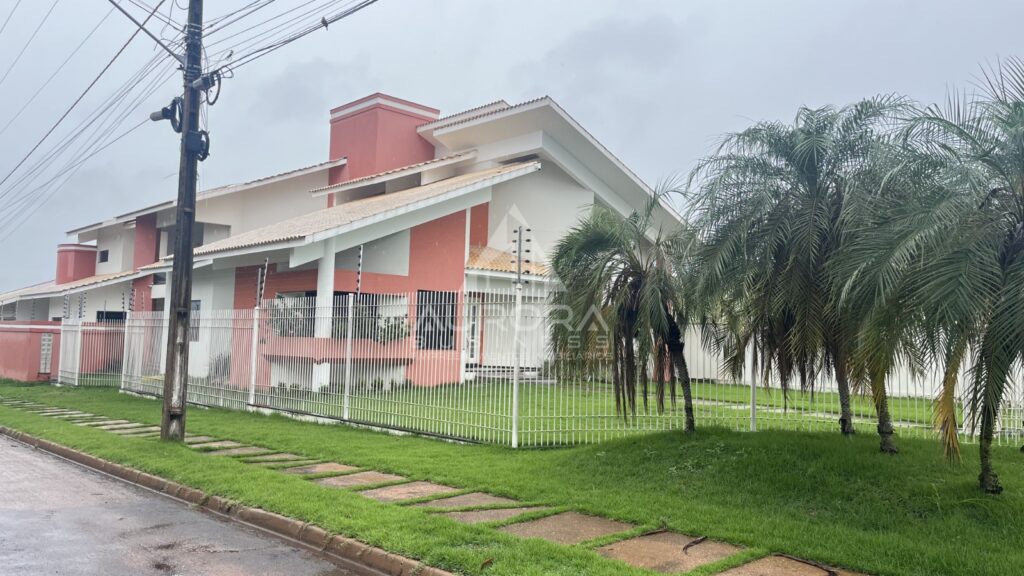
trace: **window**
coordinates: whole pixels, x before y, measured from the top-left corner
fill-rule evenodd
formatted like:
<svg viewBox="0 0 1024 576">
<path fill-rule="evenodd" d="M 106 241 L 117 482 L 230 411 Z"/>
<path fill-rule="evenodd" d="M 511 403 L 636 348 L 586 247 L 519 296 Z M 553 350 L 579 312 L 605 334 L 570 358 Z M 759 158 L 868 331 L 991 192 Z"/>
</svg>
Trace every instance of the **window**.
<svg viewBox="0 0 1024 576">
<path fill-rule="evenodd" d="M 197 300 L 193 300 L 191 303 L 191 310 L 189 330 L 189 342 L 198 342 L 199 338 L 200 320 L 199 315 L 201 308 L 201 301 Z"/>
<path fill-rule="evenodd" d="M 115 312 L 111 311 L 97 311 L 96 316 L 96 322 L 124 322 L 126 318 L 126 313 L 122 311 Z"/>
<path fill-rule="evenodd" d="M 416 339 L 417 348 L 429 350 L 453 350 L 456 316 L 456 294 L 452 292 L 418 291 L 416 307 Z"/>
<path fill-rule="evenodd" d="M 103 263 L 108 262 L 109 258 L 109 250 L 102 250 L 98 252 L 98 261 L 99 263 Z"/>
<path fill-rule="evenodd" d="M 16 303 L 12 303 L 6 305 L 0 306 L 0 320 L 8 320 L 12 321 L 16 319 Z"/>
<path fill-rule="evenodd" d="M 45 333 L 41 335 L 40 344 L 40 357 L 39 374 L 49 374 L 51 371 L 53 334 L 49 333 Z"/>
<path fill-rule="evenodd" d="M 166 273 L 155 273 L 153 276 L 153 280 L 152 285 L 156 286 L 159 285 L 166 285 Z"/>
</svg>

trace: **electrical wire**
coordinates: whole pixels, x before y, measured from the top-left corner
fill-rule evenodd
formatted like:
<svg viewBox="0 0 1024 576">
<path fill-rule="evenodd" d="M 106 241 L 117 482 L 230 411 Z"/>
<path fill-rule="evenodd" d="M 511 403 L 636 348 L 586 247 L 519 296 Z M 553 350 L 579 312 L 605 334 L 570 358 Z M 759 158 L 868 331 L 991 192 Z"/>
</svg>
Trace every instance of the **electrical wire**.
<svg viewBox="0 0 1024 576">
<path fill-rule="evenodd" d="M 71 105 L 46 132 L 43 136 L 15 166 L 0 181 L 0 186 L 4 185 L 10 178 L 60 125 L 96 84 L 109 69 L 134 39 L 141 32 L 141 28 L 136 28 L 128 39 Z M 158 6 L 146 18 L 142 23 L 143 27 L 165 0 L 160 0 Z M 8 194 L 9 190 L 0 190 L 0 200 Z"/>
<path fill-rule="evenodd" d="M 18 7 L 19 7 L 22 0 L 17 0 L 14 6 L 4 21 L 4 22 L 0 28 L 0 36 L 3 33 Z"/>
<path fill-rule="evenodd" d="M 2 85 L 31 44 L 56 7 L 59 0 L 55 0 L 40 22 L 36 27 L 27 41 L 0 79 L 0 85 Z"/>
<path fill-rule="evenodd" d="M 79 43 L 57 68 L 10 119 L 4 125 L 0 130 L 0 136 L 9 128 L 12 123 L 18 119 L 21 115 L 35 100 L 40 94 L 64 68 L 114 11 L 112 7 L 83 39 Z"/>
<path fill-rule="evenodd" d="M 8 206 L 7 214 L 0 218 L 0 229 L 6 232 L 2 239 L 8 236 L 44 205 L 71 179 L 70 175 L 61 182 L 56 181 L 66 174 L 72 174 L 82 167 L 88 160 L 148 122 L 147 117 L 128 130 L 103 142 L 104 137 L 110 134 L 115 130 L 152 95 L 172 78 L 175 70 L 164 61 L 164 74 L 159 75 L 148 85 L 144 91 L 126 104 L 121 112 L 107 113 L 107 118 L 93 129 L 91 139 L 80 147 L 78 152 L 60 168 L 54 176 L 32 189 L 14 204 Z M 113 104 L 125 101 L 129 90 L 105 107 L 104 111 L 113 110 Z M 31 194 L 45 188 L 42 194 L 37 195 Z M 32 207 L 26 209 L 30 202 Z"/>
<path fill-rule="evenodd" d="M 375 3 L 378 0 L 364 0 L 354 6 L 343 11 L 329 18 L 324 18 L 321 24 L 316 25 L 282 40 L 264 46 L 244 55 L 227 67 L 233 71 L 244 65 L 256 60 L 269 54 L 309 34 L 349 16 Z"/>
</svg>

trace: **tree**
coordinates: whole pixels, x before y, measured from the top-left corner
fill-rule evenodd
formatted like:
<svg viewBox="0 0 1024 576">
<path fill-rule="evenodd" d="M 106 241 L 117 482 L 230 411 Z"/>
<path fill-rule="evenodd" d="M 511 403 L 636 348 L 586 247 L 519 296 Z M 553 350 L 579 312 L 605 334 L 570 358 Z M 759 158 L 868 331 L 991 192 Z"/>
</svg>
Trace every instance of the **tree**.
<svg viewBox="0 0 1024 576">
<path fill-rule="evenodd" d="M 687 195 L 692 212 L 691 221 L 700 232 L 703 245 L 699 257 L 699 300 L 714 302 L 730 329 L 718 340 L 737 370 L 747 344 L 751 345 L 762 367 L 762 379 L 777 378 L 785 393 L 797 378 L 802 388 L 813 387 L 817 375 L 830 372 L 837 385 L 841 408 L 839 423 L 842 434 L 855 433 L 850 402 L 852 378 L 862 373 L 857 364 L 858 329 L 855 312 L 841 296 L 842 281 L 834 273 L 834 260 L 847 238 L 845 213 L 865 172 L 870 170 L 875 149 L 891 134 L 899 116 L 908 109 L 908 103 L 900 97 L 880 96 L 845 107 L 801 108 L 792 124 L 764 121 L 726 138 L 715 154 L 700 162 L 691 175 Z M 879 412 L 883 451 L 893 451 L 883 377 L 870 379 Z"/>
<path fill-rule="evenodd" d="M 695 428 L 691 383 L 684 355 L 684 331 L 689 319 L 679 277 L 674 268 L 688 244 L 688 237 L 681 223 L 668 232 L 655 225 L 654 214 L 659 205 L 660 194 L 641 212 L 634 212 L 625 217 L 602 205 L 595 205 L 591 213 L 565 235 L 557 244 L 551 259 L 552 271 L 564 287 L 554 297 L 557 304 L 567 307 L 576 323 L 553 322 L 552 342 L 558 359 L 579 359 L 590 354 L 579 354 L 581 347 L 588 351 L 600 347 L 598 339 L 602 334 L 610 337 L 611 378 L 615 395 L 617 413 L 626 419 L 636 415 L 638 391 L 642 397 L 644 410 L 648 410 L 649 386 L 647 365 L 652 363 L 656 386 L 654 393 L 659 413 L 664 411 L 666 392 L 675 404 L 676 378 L 680 382 L 684 397 L 685 431 L 692 432 Z M 598 322 L 602 322 L 608 331 L 593 330 Z M 568 361 L 563 361 L 563 369 L 570 367 Z"/>
<path fill-rule="evenodd" d="M 1024 360 L 1024 62 L 1012 58 L 984 74 L 983 94 L 970 98 L 951 96 L 945 106 L 930 106 L 908 127 L 902 167 L 894 176 L 908 189 L 903 202 L 883 207 L 889 216 L 878 232 L 874 266 L 884 281 L 877 284 L 888 299 L 904 293 L 908 311 L 915 314 L 929 348 L 944 367 L 943 389 L 936 402 L 936 418 L 948 456 L 959 458 L 956 392 L 961 368 L 968 368 L 964 398 L 968 429 L 979 431 L 980 486 L 988 494 L 1003 490 L 992 467 L 991 450 L 1000 406 L 1013 372 Z"/>
</svg>

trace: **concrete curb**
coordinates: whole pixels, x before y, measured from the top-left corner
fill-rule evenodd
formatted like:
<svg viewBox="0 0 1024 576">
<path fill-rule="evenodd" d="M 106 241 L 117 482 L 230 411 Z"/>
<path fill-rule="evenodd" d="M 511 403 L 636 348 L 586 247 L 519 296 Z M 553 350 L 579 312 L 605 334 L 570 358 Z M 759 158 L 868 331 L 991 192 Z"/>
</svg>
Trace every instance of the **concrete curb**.
<svg viewBox="0 0 1024 576">
<path fill-rule="evenodd" d="M 353 564 L 375 570 L 388 576 L 454 576 L 447 572 L 340 535 L 333 535 L 321 527 L 264 510 L 251 507 L 143 472 L 101 459 L 86 453 L 0 425 L 0 433 L 12 439 L 130 483 L 165 495 L 199 507 L 208 512 L 251 526 L 314 550 L 341 564 Z"/>
</svg>

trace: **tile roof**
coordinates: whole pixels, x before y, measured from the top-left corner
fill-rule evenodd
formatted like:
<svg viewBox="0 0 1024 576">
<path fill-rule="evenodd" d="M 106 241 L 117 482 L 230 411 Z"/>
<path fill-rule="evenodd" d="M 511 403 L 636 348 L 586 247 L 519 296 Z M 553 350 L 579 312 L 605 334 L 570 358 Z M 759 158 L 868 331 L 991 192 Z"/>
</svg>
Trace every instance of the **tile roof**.
<svg viewBox="0 0 1024 576">
<path fill-rule="evenodd" d="M 487 186 L 489 181 L 503 181 L 540 169 L 540 163 L 535 160 L 499 166 L 484 170 L 455 176 L 424 185 L 391 193 L 364 198 L 296 217 L 243 233 L 196 248 L 194 253 L 196 257 L 222 252 L 306 239 L 311 236 L 356 223 L 373 217 L 387 217 L 388 213 L 397 210 L 407 211 L 415 208 L 415 204 L 437 198 L 449 193 L 455 193 L 473 186 Z"/>
<path fill-rule="evenodd" d="M 551 99 L 547 96 L 543 96 L 538 98 L 526 101 L 510 106 L 488 109 L 492 104 L 479 107 L 482 111 L 477 114 L 472 114 L 460 113 L 421 125 L 416 129 L 421 130 L 436 130 L 465 123 L 482 118 L 529 106 L 544 101 Z M 478 109 L 471 109 L 468 113 Z"/>
<path fill-rule="evenodd" d="M 323 162 L 286 171 L 239 183 L 225 185 L 197 192 L 196 202 L 256 186 L 264 182 L 297 174 L 329 168 L 343 164 L 347 161 L 344 157 L 339 159 Z M 118 215 L 111 219 L 94 223 L 67 231 L 67 234 L 75 234 L 99 226 L 109 225 L 132 220 L 136 217 L 145 214 L 176 206 L 176 199 L 171 199 Z"/>
<path fill-rule="evenodd" d="M 47 282 L 0 294 L 0 304 L 29 297 L 40 296 L 58 295 L 68 291 L 121 280 L 126 280 L 130 277 L 138 275 L 136 271 L 119 272 L 92 276 L 62 284 L 57 284 L 53 281 Z"/>
<path fill-rule="evenodd" d="M 316 194 L 338 188 L 347 187 L 385 176 L 405 171 L 421 168 L 426 168 L 432 165 L 443 162 L 447 162 L 463 158 L 468 158 L 475 154 L 475 150 L 468 150 L 441 157 L 392 169 L 377 173 L 317 188 L 310 191 L 311 194 Z"/>
<path fill-rule="evenodd" d="M 509 252 L 486 246 L 471 246 L 466 266 L 467 269 L 499 272 L 516 273 L 516 267 L 513 255 Z M 547 266 L 532 262 L 523 264 L 523 271 L 536 276 L 547 274 Z"/>
</svg>

